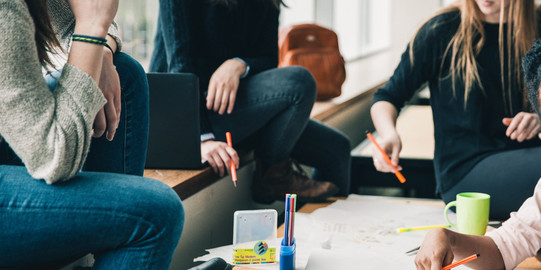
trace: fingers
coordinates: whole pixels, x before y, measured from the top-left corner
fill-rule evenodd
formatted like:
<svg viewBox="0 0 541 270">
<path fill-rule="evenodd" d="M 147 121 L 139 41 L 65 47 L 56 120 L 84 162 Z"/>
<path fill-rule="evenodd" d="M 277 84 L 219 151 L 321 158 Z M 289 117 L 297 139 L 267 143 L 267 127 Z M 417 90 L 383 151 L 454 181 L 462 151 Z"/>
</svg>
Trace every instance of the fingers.
<svg viewBox="0 0 541 270">
<path fill-rule="evenodd" d="M 104 109 L 101 109 L 97 114 L 95 120 L 94 119 L 93 132 L 93 137 L 97 138 L 101 137 L 104 133 L 106 128 L 106 120 L 105 116 Z"/>
<path fill-rule="evenodd" d="M 444 261 L 443 259 L 443 264 L 440 266 L 444 266 L 442 267 L 449 265 L 453 263 L 454 258 L 454 254 L 452 252 L 448 252 L 445 256 Z"/>
<path fill-rule="evenodd" d="M 222 97 L 221 101 L 219 105 L 219 114 L 222 115 L 224 114 L 228 106 L 229 101 L 230 97 L 230 92 L 232 91 L 223 91 L 222 93 Z"/>
<path fill-rule="evenodd" d="M 117 97 L 116 95 L 114 101 L 114 106 L 116 111 L 117 117 L 117 123 L 116 125 L 117 129 L 120 121 L 122 107 L 121 96 L 121 91 L 120 84 L 117 85 L 118 89 L 116 90 L 118 93 Z"/>
<path fill-rule="evenodd" d="M 211 77 L 209 84 L 209 86 L 207 92 L 207 98 L 206 96 L 207 101 L 206 106 L 208 110 L 211 110 L 213 107 L 214 102 L 216 93 L 216 84 L 214 78 Z"/>
<path fill-rule="evenodd" d="M 237 169 L 239 165 L 239 159 L 238 155 L 234 149 L 230 147 L 224 142 L 212 141 L 206 141 L 202 143 L 201 149 L 202 153 L 202 157 L 207 160 L 215 173 L 221 176 L 225 175 L 226 172 L 229 173 L 231 162 L 232 160 L 235 164 Z"/>
<path fill-rule="evenodd" d="M 119 117 L 116 115 L 117 111 L 114 106 L 112 102 L 107 102 L 105 106 L 104 107 L 106 120 L 107 122 L 107 132 L 106 136 L 107 140 L 112 141 L 116 132 Z"/>
<path fill-rule="evenodd" d="M 210 153 L 204 157 L 209 163 L 209 164 L 212 168 L 214 172 L 215 173 L 221 176 L 223 176 L 224 173 L 223 164 L 220 158 L 218 157 L 213 153 Z"/>
<path fill-rule="evenodd" d="M 541 126 L 539 118 L 536 114 L 530 113 L 520 112 L 510 122 L 506 131 L 506 136 L 513 140 L 520 142 L 531 139 L 536 136 L 539 132 Z M 504 118 L 503 123 L 508 122 L 508 118 Z"/>
<path fill-rule="evenodd" d="M 398 171 L 402 170 L 402 168 L 399 164 L 399 160 L 400 146 L 398 145 L 393 145 L 393 149 L 391 155 L 390 154 L 391 161 Z"/>
<path fill-rule="evenodd" d="M 213 109 L 216 113 L 217 112 L 220 110 L 220 106 L 222 103 L 222 98 L 224 90 L 224 86 L 219 84 L 217 86 L 213 107 Z"/>
<path fill-rule="evenodd" d="M 240 159 L 237 153 L 233 148 L 228 146 L 228 147 L 225 148 L 228 154 L 235 164 L 237 170 L 239 168 L 240 160 Z"/>
<path fill-rule="evenodd" d="M 510 137 L 512 140 L 511 136 L 516 130 L 518 126 L 522 120 L 523 116 L 523 114 L 519 113 L 512 119 L 510 124 L 509 124 L 507 129 L 506 132 L 506 136 Z"/>
<path fill-rule="evenodd" d="M 504 118 L 503 117 L 502 122 L 505 126 L 509 126 L 513 118 Z"/>
<path fill-rule="evenodd" d="M 389 172 L 393 173 L 396 171 L 394 167 L 388 164 L 385 161 L 382 155 L 378 149 L 374 147 L 373 148 L 373 159 L 374 165 L 376 169 L 377 170 L 381 172 Z"/>
<path fill-rule="evenodd" d="M 233 110 L 236 100 L 236 91 L 231 91 L 231 93 L 229 95 L 229 106 L 227 112 L 229 114 L 231 114 Z"/>
<path fill-rule="evenodd" d="M 518 134 L 516 140 L 519 142 L 521 142 L 527 139 L 531 132 L 535 129 L 536 123 L 533 121 L 522 121 L 517 130 Z"/>
</svg>

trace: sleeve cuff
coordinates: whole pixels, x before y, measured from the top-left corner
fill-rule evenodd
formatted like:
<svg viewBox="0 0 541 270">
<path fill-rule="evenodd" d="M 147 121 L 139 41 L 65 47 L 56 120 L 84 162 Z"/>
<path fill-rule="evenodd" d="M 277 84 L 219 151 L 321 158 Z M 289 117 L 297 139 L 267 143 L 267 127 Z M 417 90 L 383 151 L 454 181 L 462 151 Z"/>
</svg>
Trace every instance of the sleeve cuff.
<svg viewBox="0 0 541 270">
<path fill-rule="evenodd" d="M 247 62 L 242 59 L 238 57 L 233 57 L 235 58 L 231 58 L 239 61 L 240 61 L 244 63 L 246 67 L 246 70 L 244 74 L 239 77 L 242 79 L 248 76 L 250 69 L 250 67 Z"/>
<path fill-rule="evenodd" d="M 200 139 L 201 137 L 201 142 L 202 142 L 210 140 L 214 140 L 215 138 L 214 134 L 212 133 L 203 133 L 205 134 L 201 134 Z"/>
</svg>

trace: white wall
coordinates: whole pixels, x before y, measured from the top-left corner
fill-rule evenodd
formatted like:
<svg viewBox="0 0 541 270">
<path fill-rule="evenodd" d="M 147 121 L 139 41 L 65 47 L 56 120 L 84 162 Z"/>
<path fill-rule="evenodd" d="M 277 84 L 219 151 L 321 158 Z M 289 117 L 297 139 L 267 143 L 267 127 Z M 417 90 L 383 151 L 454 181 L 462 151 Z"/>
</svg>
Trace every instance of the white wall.
<svg viewBox="0 0 541 270">
<path fill-rule="evenodd" d="M 440 8 L 442 7 L 442 2 L 434 0 L 392 0 L 391 31 L 391 44 L 393 50 L 403 51 L 406 47 L 407 44 L 421 24 Z"/>
</svg>

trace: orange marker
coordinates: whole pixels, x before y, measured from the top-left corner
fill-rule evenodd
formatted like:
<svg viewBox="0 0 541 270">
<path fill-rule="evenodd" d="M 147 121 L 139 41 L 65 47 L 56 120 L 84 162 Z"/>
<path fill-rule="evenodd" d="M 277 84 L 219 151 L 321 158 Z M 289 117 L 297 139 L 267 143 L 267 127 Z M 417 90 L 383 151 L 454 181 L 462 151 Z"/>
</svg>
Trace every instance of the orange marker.
<svg viewBox="0 0 541 270">
<path fill-rule="evenodd" d="M 381 153 L 386 163 L 395 169 L 395 171 L 394 173 L 398 179 L 401 183 L 405 183 L 406 179 L 405 178 L 400 172 L 396 166 L 394 165 L 389 157 L 386 153 L 380 146 L 370 132 L 367 132 L 366 134 L 369 139 L 378 149 Z"/>
<path fill-rule="evenodd" d="M 451 264 L 446 266 L 441 269 L 444 270 L 449 270 L 462 264 L 463 264 L 467 263 L 476 259 L 481 255 L 479 254 L 475 254 L 466 258 Z"/>
<path fill-rule="evenodd" d="M 236 189 L 237 186 L 237 177 L 236 168 L 235 164 L 233 160 L 231 160 L 231 165 L 230 163 L 231 170 L 232 180 Z M 229 147 L 232 147 L 232 143 L 231 134 L 230 132 L 226 132 L 226 137 L 227 143 Z"/>
</svg>

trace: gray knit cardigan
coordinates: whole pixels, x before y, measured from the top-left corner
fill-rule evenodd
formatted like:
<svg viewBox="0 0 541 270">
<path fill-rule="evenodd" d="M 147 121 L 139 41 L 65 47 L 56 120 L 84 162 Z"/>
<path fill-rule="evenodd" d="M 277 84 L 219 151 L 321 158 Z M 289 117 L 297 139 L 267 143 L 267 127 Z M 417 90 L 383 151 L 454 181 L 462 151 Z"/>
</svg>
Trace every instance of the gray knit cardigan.
<svg viewBox="0 0 541 270">
<path fill-rule="evenodd" d="M 86 158 L 91 140 L 91 133 L 94 117 L 104 105 L 106 101 L 94 80 L 86 73 L 66 63 L 54 93 L 50 92 L 43 77 L 34 39 L 35 27 L 24 0 L 0 0 L 0 135 L 22 160 L 31 176 L 37 179 L 43 179 L 49 184 L 70 179 L 79 172 Z"/>
</svg>

